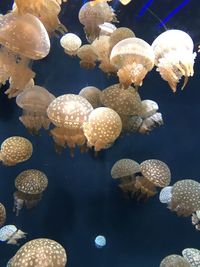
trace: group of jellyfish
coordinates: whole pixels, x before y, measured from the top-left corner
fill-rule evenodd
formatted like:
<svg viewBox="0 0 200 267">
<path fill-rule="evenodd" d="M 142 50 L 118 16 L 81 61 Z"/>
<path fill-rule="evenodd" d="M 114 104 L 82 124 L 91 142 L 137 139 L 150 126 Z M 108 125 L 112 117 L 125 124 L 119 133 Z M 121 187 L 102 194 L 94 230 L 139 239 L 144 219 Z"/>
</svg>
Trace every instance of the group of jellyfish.
<svg viewBox="0 0 200 267">
<path fill-rule="evenodd" d="M 118 22 L 114 11 L 109 4 L 110 0 L 96 0 L 85 3 L 79 11 L 78 18 L 84 29 L 85 35 L 88 43 L 82 45 L 82 40 L 75 33 L 66 33 L 67 29 L 58 18 L 63 0 L 15 0 L 12 9 L 8 14 L 0 16 L 0 84 L 5 84 L 7 80 L 10 86 L 6 92 L 9 98 L 16 97 L 16 103 L 22 110 L 22 114 L 19 119 L 31 134 L 37 134 L 42 127 L 48 130 L 51 123 L 55 127 L 49 131 L 58 152 L 63 148 L 68 147 L 72 156 L 76 145 L 83 151 L 93 147 L 95 151 L 109 148 L 121 134 L 138 132 L 142 134 L 148 133 L 154 128 L 163 124 L 162 115 L 156 102 L 149 99 L 141 100 L 139 89 L 145 77 L 155 66 L 163 79 L 167 81 L 172 90 L 176 92 L 178 82 L 184 77 L 183 89 L 186 85 L 189 77 L 193 76 L 194 72 L 193 67 L 196 56 L 193 41 L 188 34 L 180 30 L 167 30 L 158 36 L 151 45 L 144 40 L 135 36 L 134 32 L 128 28 L 114 26 Z M 192 222 L 196 229 L 200 231 L 200 183 L 191 179 L 180 180 L 170 187 L 171 173 L 166 163 L 156 159 L 146 160 L 140 164 L 130 159 L 121 159 L 114 164 L 111 171 L 112 178 L 119 179 L 119 186 L 125 195 L 129 197 L 135 197 L 139 200 L 145 200 L 157 193 L 156 187 L 162 187 L 159 197 L 161 203 L 165 203 L 171 211 L 175 212 L 180 216 L 191 216 Z M 105 74 L 118 76 L 119 82 L 101 90 L 92 85 L 84 88 L 77 94 L 66 94 L 56 97 L 43 87 L 34 84 L 35 74 L 31 68 L 31 61 L 43 59 L 50 53 L 50 37 L 61 35 L 60 44 L 68 56 L 77 56 L 80 60 L 80 66 L 89 69 L 93 68 L 97 65 Z M 40 238 L 25 243 L 9 261 L 7 267 L 47 266 L 58 267 L 64 267 L 67 261 L 66 250 L 58 243 L 50 239 Z M 41 199 L 48 184 L 48 178 L 43 172 L 35 169 L 28 169 L 20 173 L 15 180 L 14 205 L 13 209 L 17 216 L 24 205 L 29 209 L 35 207 Z M 2 143 L 0 151 L 0 160 L 7 166 L 12 166 L 27 160 L 31 157 L 33 150 L 31 142 L 25 138 L 18 136 L 13 136 L 8 138 Z M 196 267 L 200 265 L 200 252 L 196 249 L 184 249 L 182 257 L 178 255 L 169 255 L 161 262 L 160 267 Z M 6 209 L 0 202 L 0 241 L 10 244 L 18 244 L 18 240 L 26 237 L 26 233 L 12 225 L 4 225 L 6 220 Z M 105 236 L 96 236 L 95 245 L 100 248 L 106 245 Z M 119 0 L 122 4 L 127 5 L 131 0 Z"/>
</svg>

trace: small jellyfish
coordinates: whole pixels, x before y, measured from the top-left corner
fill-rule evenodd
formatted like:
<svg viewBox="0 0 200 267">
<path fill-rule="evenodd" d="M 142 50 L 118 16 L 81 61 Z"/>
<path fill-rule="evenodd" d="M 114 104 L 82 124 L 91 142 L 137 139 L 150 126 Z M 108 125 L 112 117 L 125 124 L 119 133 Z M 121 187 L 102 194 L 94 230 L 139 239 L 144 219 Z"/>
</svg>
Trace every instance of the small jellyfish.
<svg viewBox="0 0 200 267">
<path fill-rule="evenodd" d="M 131 86 L 125 90 L 120 88 L 120 84 L 115 84 L 113 85 L 108 87 L 102 91 L 100 98 L 103 105 L 110 108 L 114 110 L 120 115 L 139 115 L 141 112 L 142 108 L 142 104 L 141 99 L 137 91 L 132 87 Z"/>
<path fill-rule="evenodd" d="M 182 251 L 182 254 L 184 258 L 189 264 L 189 266 L 194 267 L 199 267 L 200 265 L 200 251 L 198 249 L 192 248 L 187 248 Z"/>
<path fill-rule="evenodd" d="M 120 118 L 118 114 L 113 110 L 109 108 L 104 107 L 100 107 L 95 109 L 89 114 L 88 122 L 83 123 L 83 127 L 84 135 L 85 135 L 87 139 L 87 143 L 88 147 L 93 147 L 94 145 L 94 150 L 97 151 L 101 151 L 99 150 L 104 149 L 116 140 L 119 136 L 121 132 L 122 128 L 122 123 Z"/>
<path fill-rule="evenodd" d="M 142 85 L 143 80 L 149 71 L 153 70 L 154 64 L 154 58 L 155 58 L 152 47 L 148 43 L 141 39 L 134 37 L 136 38 L 128 38 L 121 41 L 116 44 L 113 48 L 110 55 L 110 63 L 115 66 L 118 70 L 117 74 L 119 78 L 120 83 L 126 88 L 133 83 L 137 87 Z"/>
<path fill-rule="evenodd" d="M 77 53 L 77 55 L 80 59 L 80 65 L 82 68 L 91 69 L 95 67 L 98 57 L 96 53 L 94 48 L 90 45 L 87 44 L 80 47 Z"/>
<path fill-rule="evenodd" d="M 5 224 L 6 218 L 6 210 L 3 204 L 1 202 L 0 204 L 0 227 L 1 227 Z"/>
<path fill-rule="evenodd" d="M 50 121 L 47 116 L 47 109 L 49 105 L 55 98 L 55 96 L 48 92 L 49 91 L 44 88 L 36 85 L 22 92 L 17 96 L 16 101 L 17 105 L 24 110 L 22 116 L 20 116 L 20 120 L 29 131 L 30 133 L 37 134 L 42 127 L 47 130 L 49 127 Z"/>
<path fill-rule="evenodd" d="M 93 86 L 89 86 L 82 88 L 80 92 L 79 91 L 79 95 L 83 97 L 91 104 L 93 108 L 96 108 L 101 106 L 100 96 L 101 94 L 101 90 Z"/>
<path fill-rule="evenodd" d="M 172 254 L 173 255 L 169 255 L 164 258 L 161 262 L 159 267 L 191 267 L 189 263 L 181 256 L 180 255 Z"/>
<path fill-rule="evenodd" d="M 100 28 L 100 31 L 99 36 L 109 36 L 117 29 L 115 25 L 111 23 L 107 22 L 106 22 L 102 24 L 101 23 L 98 27 Z"/>
<path fill-rule="evenodd" d="M 193 41 L 189 35 L 185 31 L 178 30 L 172 29 L 174 30 L 168 30 L 159 35 L 153 42 L 151 45 L 155 55 L 155 65 L 157 66 L 157 70 L 160 74 L 163 79 L 167 81 L 173 92 L 177 92 L 176 91 L 177 84 L 183 75 L 185 78 L 184 83 L 182 89 L 187 85 L 188 77 L 193 76 L 194 72 L 193 68 L 194 62 L 196 55 L 193 51 L 194 46 Z"/>
<path fill-rule="evenodd" d="M 140 172 L 140 165 L 136 161 L 129 159 L 123 159 L 116 161 L 111 170 L 111 175 L 113 179 L 120 179 L 119 187 L 120 187 L 127 197 L 128 195 L 132 196 L 132 192 L 133 192 L 135 187 L 134 187 L 136 179 L 136 175 Z"/>
<path fill-rule="evenodd" d="M 191 215 L 196 211 L 200 210 L 200 184 L 196 181 L 189 179 L 185 179 L 179 181 L 174 184 L 171 190 L 167 191 L 167 188 L 165 192 L 167 200 L 168 208 L 172 211 L 176 212 L 178 216 L 182 216 L 186 217 Z"/>
<path fill-rule="evenodd" d="M 104 23 L 105 22 L 116 22 L 116 20 L 115 15 L 113 10 L 107 3 L 107 1 L 103 1 L 97 2 L 95 1 L 94 3 L 90 2 L 85 3 L 81 8 L 79 12 L 79 20 L 82 25 L 84 25 L 84 29 L 87 40 L 90 43 L 94 41 L 94 39 L 98 37 L 100 32 L 100 28 L 98 27 L 99 25 Z"/>
<path fill-rule="evenodd" d="M 63 48 L 64 48 L 65 53 L 71 56 L 75 56 L 77 54 L 78 50 L 81 46 L 82 42 L 80 38 L 75 34 L 71 33 L 69 33 L 65 34 L 60 40 L 60 43 Z"/>
<path fill-rule="evenodd" d="M 15 225 L 6 225 L 0 229 L 0 241 L 5 242 L 8 244 L 18 245 L 18 242 L 17 242 L 19 239 L 26 238 L 26 233 L 18 229 L 17 229 Z"/>
<path fill-rule="evenodd" d="M 33 148 L 31 142 L 27 139 L 23 137 L 17 136 L 13 136 L 8 138 L 1 144 L 0 155 L 0 159 L 4 165 L 9 166 L 13 166 L 19 163 L 23 162 L 27 160 L 31 157 L 33 150 Z"/>
<path fill-rule="evenodd" d="M 16 177 L 15 182 L 15 186 L 17 190 L 19 190 L 14 193 L 14 206 L 13 211 L 15 212 L 16 210 L 16 214 L 18 217 L 19 212 L 25 203 L 25 206 L 29 209 L 35 207 L 38 203 L 41 200 L 43 191 L 45 190 L 48 184 L 48 179 L 46 175 L 42 172 L 38 170 L 34 169 L 30 169 L 22 172 Z"/>
<path fill-rule="evenodd" d="M 199 231 L 200 231 L 200 210 L 198 210 L 194 212 L 191 217 L 192 223 L 195 227 L 196 230 Z"/>
<path fill-rule="evenodd" d="M 172 196 L 172 188 L 174 187 L 170 186 L 168 186 L 164 187 L 160 192 L 159 197 L 160 202 L 166 204 L 170 203 Z"/>
<path fill-rule="evenodd" d="M 72 157 L 74 154 L 74 149 L 76 145 L 82 150 L 85 150 L 86 139 L 83 132 L 83 123 L 87 121 L 90 113 L 93 109 L 92 105 L 84 98 L 78 95 L 72 94 L 66 94 L 56 98 L 49 106 L 47 110 L 47 114 L 52 123 L 56 126 L 52 131 L 51 129 L 51 134 L 53 137 L 56 147 L 58 151 L 63 147 L 64 149 L 67 145 L 69 148 Z"/>
<path fill-rule="evenodd" d="M 95 246 L 98 248 L 103 248 L 106 244 L 106 238 L 104 236 L 100 235 L 98 235 L 95 239 Z"/>
<path fill-rule="evenodd" d="M 129 134 L 138 132 L 143 121 L 141 117 L 137 115 L 124 115 L 120 114 L 120 117 L 122 121 L 122 133 Z"/>
<path fill-rule="evenodd" d="M 26 86 L 35 75 L 35 74 L 31 69 L 29 65 L 31 59 L 36 60 L 41 59 L 47 56 L 49 52 L 50 48 L 50 41 L 47 33 L 45 28 L 39 19 L 31 14 L 19 15 L 12 13 L 7 13 L 9 14 L 3 16 L 3 17 L 0 21 L 0 62 L 1 68 L 0 79 L 0 83 L 4 84 L 9 79 L 10 87 L 6 92 L 9 98 L 17 96 Z"/>
<path fill-rule="evenodd" d="M 67 258 L 66 252 L 64 248 L 57 242 L 53 240 L 45 238 L 38 238 L 40 239 L 35 239 L 30 241 L 26 243 L 20 248 L 12 259 L 12 267 L 27 267 L 31 266 L 44 267 L 64 267 L 66 266 Z"/>
<path fill-rule="evenodd" d="M 157 112 L 159 108 L 157 103 L 156 102 L 152 100 L 146 99 L 147 100 L 143 100 L 142 103 L 142 109 L 141 116 L 144 120 L 145 119 L 152 116 L 153 115 Z"/>
</svg>

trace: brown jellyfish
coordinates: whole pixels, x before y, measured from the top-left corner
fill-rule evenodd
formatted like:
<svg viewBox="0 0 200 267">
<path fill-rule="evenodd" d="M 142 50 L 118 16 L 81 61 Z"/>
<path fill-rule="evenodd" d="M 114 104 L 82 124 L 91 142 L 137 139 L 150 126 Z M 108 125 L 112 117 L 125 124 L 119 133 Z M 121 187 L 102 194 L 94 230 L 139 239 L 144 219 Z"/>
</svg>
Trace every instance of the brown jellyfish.
<svg viewBox="0 0 200 267">
<path fill-rule="evenodd" d="M 138 175 L 136 178 L 135 185 L 134 184 L 135 187 L 132 193 L 132 194 L 136 196 L 138 200 L 144 199 L 145 200 L 152 196 L 153 196 L 157 193 L 156 188 L 157 187 L 165 187 L 170 184 L 171 178 L 171 173 L 169 167 L 163 162 L 159 160 L 155 159 L 149 159 L 151 160 L 146 160 L 141 163 L 140 166 L 141 172 L 141 176 Z"/>
<path fill-rule="evenodd" d="M 47 56 L 49 52 L 50 48 L 50 43 L 48 35 L 45 28 L 38 18 L 30 14 L 18 15 L 13 13 L 9 13 L 3 17 L 0 21 L 0 63 L 1 67 L 0 76 L 0 83 L 5 83 L 8 79 L 10 84 L 10 88 L 6 92 L 9 98 L 18 95 L 22 91 L 35 75 L 29 66 L 30 59 L 36 60 L 41 59 Z"/>
<path fill-rule="evenodd" d="M 102 149 L 106 148 L 116 140 L 119 136 L 121 132 L 122 128 L 122 123 L 120 118 L 118 114 L 113 110 L 109 108 L 104 107 L 101 107 L 94 109 L 89 115 L 88 121 L 83 124 L 83 128 L 84 134 L 85 135 L 87 139 L 87 143 L 88 147 L 93 147 L 94 145 L 94 149 L 95 151 L 99 151 Z"/>
<path fill-rule="evenodd" d="M 60 40 L 60 43 L 61 45 L 64 49 L 65 53 L 71 56 L 75 56 L 76 55 L 78 50 L 81 46 L 82 42 L 80 38 L 75 34 L 71 33 L 69 33 L 65 34 Z"/>
<path fill-rule="evenodd" d="M 80 66 L 83 68 L 90 69 L 95 67 L 98 57 L 96 53 L 94 47 L 93 49 L 92 45 L 84 45 L 80 47 L 77 53 L 77 55 L 80 59 Z"/>
<path fill-rule="evenodd" d="M 1 202 L 0 204 L 0 227 L 1 227 L 5 224 L 6 218 L 6 210 L 3 204 Z"/>
<path fill-rule="evenodd" d="M 173 92 L 177 92 L 176 91 L 177 84 L 183 75 L 185 78 L 184 85 L 183 83 L 182 90 L 187 85 L 188 77 L 193 76 L 194 72 L 193 68 L 194 62 L 196 55 L 193 51 L 194 46 L 193 41 L 189 35 L 185 32 L 180 30 L 167 30 L 158 36 L 151 45 L 155 55 L 155 65 L 157 66 L 157 70 L 160 74 L 163 79 L 167 81 Z"/>
<path fill-rule="evenodd" d="M 51 0 L 45 1 L 47 0 L 15 0 L 15 4 L 13 6 L 13 12 L 21 15 L 29 13 L 39 18 L 44 25 L 49 34 L 53 34 L 57 31 L 63 34 L 67 31 L 66 27 L 59 21 L 58 16 L 61 10 L 60 6 L 62 2 L 61 0 Z M 62 1 L 65 2 L 67 1 Z"/>
<path fill-rule="evenodd" d="M 33 266 L 42 267 L 65 267 L 67 262 L 67 257 L 65 249 L 57 242 L 53 240 L 45 238 L 37 238 L 39 239 L 34 239 L 26 243 L 20 248 L 12 259 L 11 262 L 11 266 L 14 267 L 29 267 Z"/>
<path fill-rule="evenodd" d="M 115 66 L 118 70 L 117 74 L 119 78 L 120 83 L 126 88 L 133 83 L 137 87 L 142 85 L 143 80 L 148 72 L 153 69 L 154 63 L 154 55 L 152 47 L 148 43 L 141 39 L 137 38 L 127 38 L 117 43 L 113 48 L 110 55 L 110 63 Z"/>
<path fill-rule="evenodd" d="M 23 109 L 23 113 L 21 117 L 20 115 L 20 120 L 29 131 L 29 132 L 34 134 L 38 134 L 39 130 L 43 127 L 46 129 L 50 128 L 49 127 L 50 121 L 48 117 L 47 116 L 47 109 L 49 105 L 55 98 L 52 94 L 48 92 L 45 88 L 36 85 L 24 91 L 19 94 L 16 99 L 16 102 L 19 107 Z"/>
<path fill-rule="evenodd" d="M 161 262 L 159 267 L 191 267 L 189 263 L 181 256 L 180 255 L 172 254 L 173 255 L 169 255 L 164 258 Z"/>
<path fill-rule="evenodd" d="M 111 49 L 119 42 L 125 39 L 130 38 L 134 38 L 135 36 L 134 32 L 130 29 L 126 27 L 120 27 L 113 31 L 114 32 L 110 35 L 110 39 L 109 40 Z"/>
<path fill-rule="evenodd" d="M 1 144 L 0 155 L 0 159 L 4 165 L 9 166 L 13 166 L 21 162 L 23 162 L 27 160 L 31 157 L 33 150 L 33 148 L 31 142 L 27 139 L 23 137 L 17 136 L 13 136 L 8 138 Z"/>
<path fill-rule="evenodd" d="M 132 196 L 132 190 L 133 192 L 136 176 L 136 174 L 140 172 L 140 165 L 136 161 L 129 159 L 123 159 L 116 161 L 111 170 L 111 175 L 113 179 L 119 179 L 120 183 L 119 186 L 125 194 L 125 195 L 130 196 L 128 195 Z"/>
<path fill-rule="evenodd" d="M 200 250 L 193 248 L 187 248 L 182 251 L 182 254 L 184 258 L 189 264 L 189 266 L 194 267 L 199 267 L 200 265 Z"/>
<path fill-rule="evenodd" d="M 86 139 L 84 135 L 82 127 L 84 122 L 86 122 L 90 113 L 93 109 L 91 104 L 84 98 L 78 95 L 72 94 L 66 94 L 56 98 L 49 106 L 47 110 L 47 114 L 50 120 L 56 127 L 51 131 L 51 135 L 52 135 L 58 151 L 63 147 L 65 148 L 67 145 L 69 148 L 72 156 L 73 156 L 73 152 L 76 145 L 82 150 L 84 150 L 86 142 Z"/>
<path fill-rule="evenodd" d="M 91 104 L 93 108 L 96 108 L 101 106 L 100 96 L 101 92 L 101 90 L 93 86 L 89 86 L 82 88 L 80 92 L 79 91 L 79 95 L 83 97 Z"/>
<path fill-rule="evenodd" d="M 120 84 L 115 84 L 113 85 L 108 87 L 102 91 L 100 98 L 103 105 L 110 108 L 114 110 L 120 115 L 139 115 L 141 112 L 142 108 L 142 104 L 141 99 L 137 91 L 132 87 L 131 86 L 125 90 L 120 88 Z"/>
<path fill-rule="evenodd" d="M 113 10 L 107 3 L 107 1 L 103 1 L 97 2 L 95 0 L 95 3 L 89 2 L 85 3 L 81 8 L 79 12 L 79 19 L 80 23 L 84 25 L 84 29 L 86 36 L 87 39 L 89 43 L 93 42 L 95 38 L 99 36 L 100 30 L 99 25 L 104 23 L 105 22 L 116 22 L 116 20 L 115 15 Z"/>
<path fill-rule="evenodd" d="M 29 209 L 35 207 L 38 203 L 41 200 L 43 191 L 45 190 L 48 184 L 48 179 L 46 175 L 42 172 L 38 170 L 34 169 L 30 169 L 22 172 L 16 177 L 15 182 L 15 186 L 17 190 L 14 194 L 14 206 L 13 211 L 15 212 L 16 210 L 16 214 L 18 217 L 19 212 L 22 208 L 24 204 Z"/>
<path fill-rule="evenodd" d="M 122 121 L 122 133 L 124 133 L 129 134 L 138 132 L 143 121 L 141 117 L 137 115 L 129 116 L 131 115 L 124 115 L 120 114 L 120 117 Z"/>
</svg>

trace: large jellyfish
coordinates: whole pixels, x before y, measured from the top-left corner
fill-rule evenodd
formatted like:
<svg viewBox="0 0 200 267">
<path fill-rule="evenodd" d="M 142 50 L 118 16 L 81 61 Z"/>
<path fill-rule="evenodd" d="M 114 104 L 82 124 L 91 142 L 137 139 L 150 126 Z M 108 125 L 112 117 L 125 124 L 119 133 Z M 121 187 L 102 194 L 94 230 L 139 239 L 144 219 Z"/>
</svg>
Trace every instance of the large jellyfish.
<svg viewBox="0 0 200 267">
<path fill-rule="evenodd" d="M 101 90 L 93 86 L 87 86 L 83 88 L 82 88 L 80 92 L 79 91 L 79 95 L 83 97 L 91 104 L 93 108 L 96 108 L 101 106 L 100 96 L 101 94 Z"/>
<path fill-rule="evenodd" d="M 129 159 L 123 159 L 116 161 L 111 170 L 111 175 L 113 179 L 119 179 L 120 181 L 119 186 L 125 194 L 127 196 L 132 196 L 132 191 L 133 193 L 136 177 L 136 176 L 140 171 L 140 165 L 136 161 Z"/>
<path fill-rule="evenodd" d="M 113 9 L 106 3 L 108 2 L 99 2 L 95 4 L 90 3 L 92 2 L 86 2 L 81 8 L 79 12 L 79 19 L 80 23 L 84 25 L 84 29 L 86 36 L 87 40 L 91 43 L 95 38 L 99 36 L 100 30 L 101 29 L 97 26 L 104 23 L 105 22 L 109 22 L 116 21 L 115 15 Z"/>
<path fill-rule="evenodd" d="M 184 216 L 186 217 L 199 210 L 200 210 L 200 184 L 196 181 L 189 179 L 185 179 L 177 182 L 173 185 L 173 187 L 167 189 L 163 188 L 160 193 L 160 199 L 162 203 L 164 203 L 168 204 L 168 208 L 172 211 L 176 212 L 178 216 Z"/>
<path fill-rule="evenodd" d="M 142 85 L 143 80 L 148 72 L 154 67 L 154 58 L 155 58 L 152 47 L 148 43 L 141 39 L 134 37 L 136 38 L 128 38 L 121 41 L 116 44 L 113 48 L 110 55 L 110 63 L 114 65 L 118 70 L 117 74 L 119 78 L 120 83 L 126 88 L 133 83 L 137 87 Z"/>
<path fill-rule="evenodd" d="M 49 1 L 43 0 L 15 0 L 15 4 L 13 6 L 13 12 L 16 13 L 20 14 L 20 15 L 29 13 L 30 14 L 34 15 L 40 19 L 49 33 L 51 34 L 57 31 L 63 33 L 67 31 L 66 27 L 59 21 L 58 16 L 61 10 L 60 6 L 62 2 L 66 2 L 66 0 L 62 1 L 63 0 L 47 0 Z"/>
<path fill-rule="evenodd" d="M 49 127 L 50 121 L 48 117 L 47 116 L 47 109 L 49 105 L 55 98 L 52 94 L 48 92 L 49 91 L 44 88 L 36 85 L 31 88 L 24 91 L 19 94 L 16 99 L 16 102 L 19 107 L 23 109 L 23 113 L 21 117 L 20 115 L 20 120 L 29 131 L 31 133 L 37 134 L 42 127 L 46 129 L 50 128 Z"/>
<path fill-rule="evenodd" d="M 102 149 L 109 147 L 119 136 L 121 132 L 122 128 L 122 123 L 120 118 L 118 114 L 113 110 L 109 108 L 104 107 L 101 107 L 94 109 L 89 115 L 88 121 L 83 124 L 83 129 L 85 137 L 86 135 L 87 140 L 87 144 L 90 148 L 94 146 L 94 150 L 96 151 L 100 151 Z"/>
<path fill-rule="evenodd" d="M 4 225 L 6 220 L 6 210 L 3 204 L 1 202 L 0 205 L 0 227 Z"/>
<path fill-rule="evenodd" d="M 93 109 L 91 104 L 84 98 L 78 95 L 72 94 L 67 94 L 60 96 L 53 101 L 49 106 L 47 110 L 47 114 L 52 123 L 56 126 L 52 131 L 51 129 L 51 135 L 52 135 L 58 151 L 63 147 L 65 148 L 67 146 L 70 148 L 71 156 L 73 156 L 75 146 L 77 145 L 81 150 L 85 148 L 86 139 L 84 135 L 82 127 L 84 122 L 86 122 L 90 113 Z"/>
<path fill-rule="evenodd" d="M 176 30 L 168 30 L 164 32 L 157 37 L 152 44 L 152 46 L 155 56 L 155 65 L 157 66 L 157 70 L 160 74 L 163 79 L 167 81 L 173 92 L 176 92 L 177 83 L 178 83 L 182 76 L 186 77 L 183 85 L 182 89 L 187 85 L 188 77 L 193 76 L 194 72 L 193 68 L 194 62 L 196 55 L 193 51 L 194 46 L 193 41 L 189 35 L 185 32 L 180 30 Z"/>
<path fill-rule="evenodd" d="M 64 49 L 65 53 L 71 56 L 75 56 L 77 54 L 78 50 L 81 46 L 82 42 L 80 38 L 75 34 L 71 33 L 69 33 L 65 34 L 60 40 L 60 43 L 61 45 Z"/>
<path fill-rule="evenodd" d="M 34 169 L 30 169 L 22 172 L 16 177 L 15 182 L 15 187 L 19 190 L 14 193 L 14 209 L 12 210 L 16 211 L 16 215 L 18 215 L 20 210 L 23 206 L 25 203 L 25 206 L 29 209 L 35 207 L 38 203 L 41 200 L 43 191 L 45 190 L 48 184 L 48 179 L 46 175 L 42 172 L 38 170 Z"/>
<path fill-rule="evenodd" d="M 187 248 L 182 251 L 182 254 L 185 259 L 189 264 L 189 266 L 194 267 L 199 267 L 200 265 L 200 250 L 193 248 Z"/>
<path fill-rule="evenodd" d="M 182 257 L 180 255 L 172 254 L 173 255 L 169 255 L 164 258 L 161 262 L 159 267 L 191 267 L 191 265 Z"/>
<path fill-rule="evenodd" d="M 18 229 L 17 229 L 15 225 L 6 225 L 0 229 L 0 241 L 5 242 L 8 244 L 18 245 L 18 242 L 17 242 L 19 239 L 26 238 L 26 233 Z"/>
<path fill-rule="evenodd" d="M 44 267 L 64 267 L 66 266 L 67 258 L 66 252 L 64 248 L 57 242 L 53 240 L 45 238 L 39 238 L 30 241 L 26 243 L 20 248 L 12 259 L 11 264 L 12 267 L 27 267 L 31 266 Z"/>
<path fill-rule="evenodd" d="M 1 144 L 0 155 L 0 159 L 3 163 L 4 165 L 8 166 L 12 166 L 24 161 L 28 160 L 31 156 L 33 151 L 33 148 L 31 142 L 27 139 L 23 137 L 17 136 L 13 136 L 8 138 Z"/>
<path fill-rule="evenodd" d="M 8 95 L 8 97 L 14 97 L 19 94 L 20 90 L 21 92 L 36 74 L 29 68 L 30 59 L 36 60 L 41 59 L 47 56 L 49 52 L 50 48 L 50 43 L 48 35 L 45 28 L 41 22 L 38 18 L 30 14 L 20 15 L 9 13 L 1 18 L 0 23 L 0 63 L 1 67 L 0 74 L 0 83 L 4 84 L 9 78 L 10 88 L 6 92 Z"/>
</svg>

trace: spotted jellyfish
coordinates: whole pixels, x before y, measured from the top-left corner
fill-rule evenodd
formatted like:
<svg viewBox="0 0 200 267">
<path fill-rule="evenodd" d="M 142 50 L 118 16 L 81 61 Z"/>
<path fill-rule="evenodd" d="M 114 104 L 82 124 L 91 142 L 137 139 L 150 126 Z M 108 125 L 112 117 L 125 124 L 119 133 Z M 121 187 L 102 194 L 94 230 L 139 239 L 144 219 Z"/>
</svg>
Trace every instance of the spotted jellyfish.
<svg viewBox="0 0 200 267">
<path fill-rule="evenodd" d="M 0 229 L 0 241 L 5 242 L 8 244 L 18 245 L 18 240 L 24 238 L 26 238 L 26 233 L 18 229 L 17 229 L 15 225 L 6 225 Z"/>
<path fill-rule="evenodd" d="M 196 230 L 200 231 L 200 210 L 198 210 L 194 212 L 191 217 L 192 223 L 194 225 Z"/>
<path fill-rule="evenodd" d="M 0 204 L 0 227 L 1 227 L 5 224 L 6 218 L 6 210 L 3 204 L 1 202 Z"/>
<path fill-rule="evenodd" d="M 188 266 L 195 267 L 199 267 L 200 265 L 200 251 L 198 249 L 192 248 L 187 248 L 183 250 L 182 253 L 182 254 L 186 261 L 191 265 Z"/>
<path fill-rule="evenodd" d="M 182 257 L 180 255 L 172 254 L 173 255 L 169 255 L 164 258 L 161 262 L 159 267 L 191 267 L 191 265 Z"/>
<path fill-rule="evenodd" d="M 75 56 L 77 54 L 78 50 L 81 46 L 82 42 L 80 38 L 75 34 L 71 33 L 66 33 L 68 34 L 63 35 L 61 39 L 60 38 L 60 43 L 61 45 L 64 49 L 65 53 L 71 56 Z"/>
</svg>

